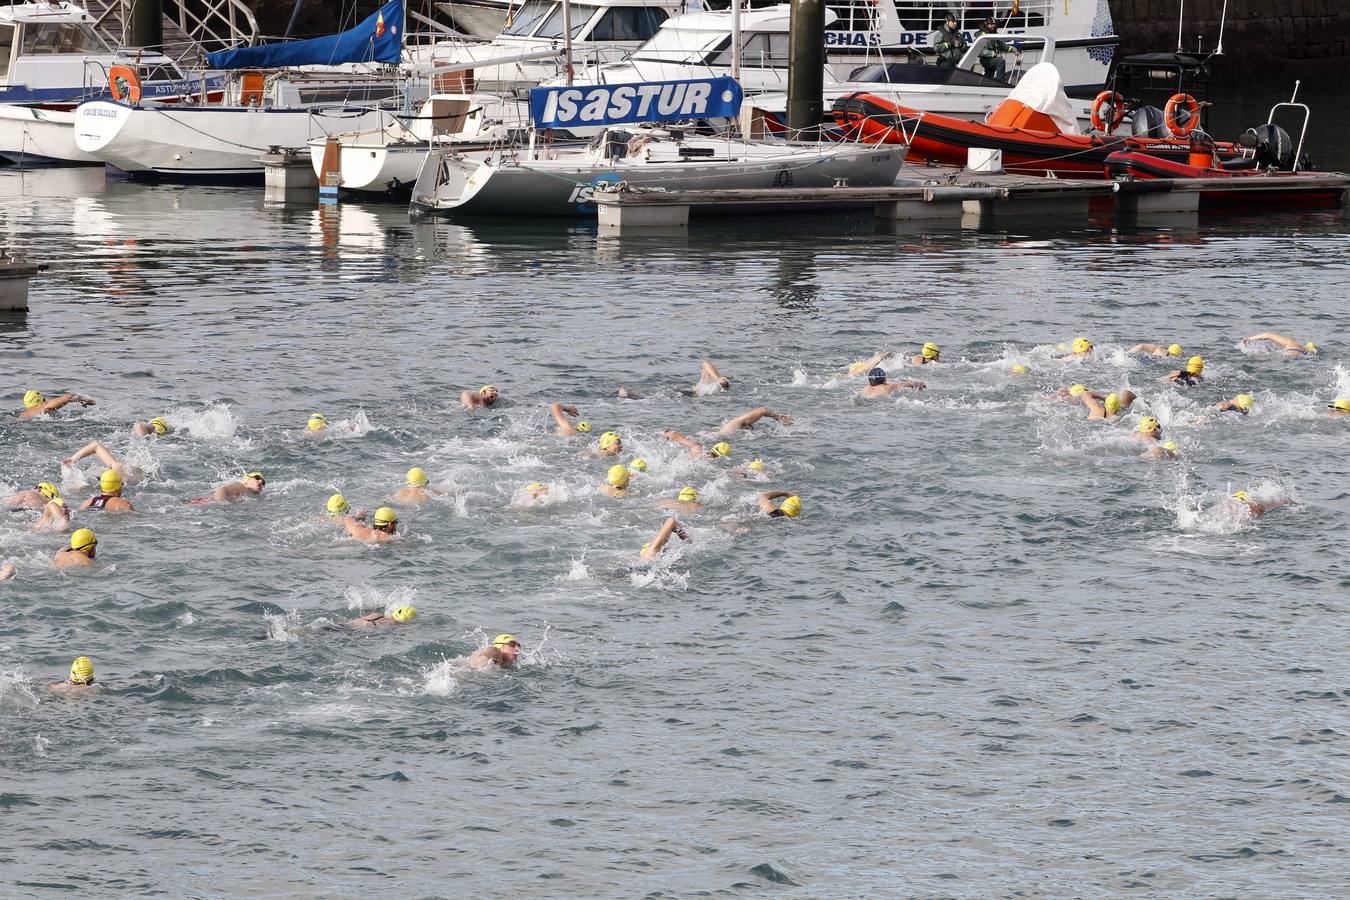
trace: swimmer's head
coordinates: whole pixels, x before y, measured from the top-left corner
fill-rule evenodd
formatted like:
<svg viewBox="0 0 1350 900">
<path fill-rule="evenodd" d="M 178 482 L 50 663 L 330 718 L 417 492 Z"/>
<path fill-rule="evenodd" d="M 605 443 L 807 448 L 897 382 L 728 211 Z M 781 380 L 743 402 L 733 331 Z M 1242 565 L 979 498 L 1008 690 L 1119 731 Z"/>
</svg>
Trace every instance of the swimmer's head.
<svg viewBox="0 0 1350 900">
<path fill-rule="evenodd" d="M 627 467 L 621 464 L 617 464 L 609 468 L 607 475 L 607 480 L 609 484 L 617 488 L 626 488 L 629 482 L 629 472 Z"/>
<path fill-rule="evenodd" d="M 537 498 L 548 492 L 548 487 L 542 483 L 532 483 L 527 485 L 525 489 L 532 497 Z"/>
<path fill-rule="evenodd" d="M 687 486 L 680 491 L 677 499 L 681 502 L 691 503 L 698 501 L 698 494 L 695 488 Z"/>
<path fill-rule="evenodd" d="M 867 372 L 866 376 L 869 385 L 874 386 L 885 384 L 887 376 L 885 370 L 879 367 L 874 367 Z"/>
<path fill-rule="evenodd" d="M 94 665 L 88 656 L 79 656 L 72 661 L 70 672 L 70 683 L 78 685 L 88 685 L 93 683 L 95 675 Z"/>
<path fill-rule="evenodd" d="M 495 386 L 489 384 L 480 387 L 477 394 L 482 397 L 487 405 L 493 405 L 499 397 L 499 392 Z"/>
<path fill-rule="evenodd" d="M 72 533 L 69 544 L 71 550 L 84 553 L 89 556 L 93 557 L 97 543 L 97 539 L 95 534 L 91 529 L 81 528 Z"/>
<path fill-rule="evenodd" d="M 1082 396 L 1087 390 L 1085 385 L 1080 383 L 1073 385 L 1069 388 L 1069 395 L 1076 398 Z"/>
<path fill-rule="evenodd" d="M 1161 427 L 1157 419 L 1151 416 L 1145 416 L 1139 421 L 1138 430 L 1141 433 L 1152 434 L 1161 432 Z"/>
<path fill-rule="evenodd" d="M 391 612 L 390 617 L 396 621 L 401 623 L 410 621 L 416 617 L 417 611 L 415 607 L 411 606 L 402 606 L 395 609 Z"/>
<path fill-rule="evenodd" d="M 1350 413 L 1350 398 L 1337 398 L 1330 406 L 1329 408 L 1343 412 Z"/>
<path fill-rule="evenodd" d="M 765 471 L 765 464 L 759 459 L 754 459 L 747 466 L 748 469 L 757 472 L 761 472 Z"/>
<path fill-rule="evenodd" d="M 802 504 L 800 499 L 796 494 L 788 497 L 784 500 L 779 508 L 782 513 L 789 517 L 797 517 L 800 513 Z"/>
<path fill-rule="evenodd" d="M 1085 337 L 1080 336 L 1074 339 L 1072 345 L 1072 351 L 1079 354 L 1093 351 L 1093 345 L 1091 341 Z"/>
<path fill-rule="evenodd" d="M 1012 374 L 1020 375 L 1029 374 L 1031 370 L 1025 364 L 1017 363 L 1012 366 L 1010 370 Z"/>
<path fill-rule="evenodd" d="M 1183 350 L 1180 344 L 1174 343 L 1167 347 L 1167 355 L 1174 357 L 1181 357 Z"/>
<path fill-rule="evenodd" d="M 732 454 L 732 447 L 727 441 L 720 441 L 713 445 L 709 452 L 712 457 L 730 457 Z"/>
<path fill-rule="evenodd" d="M 1115 415 L 1119 413 L 1122 406 L 1122 402 L 1119 394 L 1113 392 L 1107 395 L 1104 401 L 1104 408 L 1109 415 Z"/>
<path fill-rule="evenodd" d="M 491 646 L 497 649 L 505 660 L 509 662 L 513 662 L 518 658 L 521 648 L 521 643 L 513 634 L 499 634 L 493 640 Z"/>
<path fill-rule="evenodd" d="M 1186 367 L 1186 371 L 1190 374 L 1198 375 L 1202 373 L 1204 368 L 1204 361 L 1201 356 L 1196 355 L 1189 358 Z"/>
<path fill-rule="evenodd" d="M 249 473 L 244 477 L 243 482 L 244 486 L 249 490 L 255 493 L 260 493 L 263 489 L 266 483 L 262 472 L 254 471 Z M 256 487 L 250 484 L 256 481 Z"/>
<path fill-rule="evenodd" d="M 41 392 L 34 390 L 29 390 L 24 394 L 23 401 L 25 409 L 30 409 L 45 402 L 45 397 Z"/>
<path fill-rule="evenodd" d="M 590 423 L 586 421 L 579 421 L 575 423 L 575 430 L 579 433 L 588 433 L 593 429 Z"/>
<path fill-rule="evenodd" d="M 328 422 L 325 416 L 321 413 L 315 412 L 310 415 L 307 424 L 307 430 L 312 432 L 322 430 L 328 426 Z"/>
<path fill-rule="evenodd" d="M 349 512 L 350 507 L 348 502 L 342 494 L 334 494 L 329 497 L 326 505 L 327 511 L 330 515 L 345 515 Z"/>
<path fill-rule="evenodd" d="M 171 430 L 164 417 L 156 417 L 150 420 L 149 424 L 156 435 L 161 436 L 168 434 Z"/>
<path fill-rule="evenodd" d="M 37 484 L 35 489 L 48 499 L 56 499 L 61 495 L 56 485 L 48 482 L 41 482 Z"/>
<path fill-rule="evenodd" d="M 922 347 L 921 352 L 922 358 L 929 360 L 938 360 L 941 352 L 940 348 L 936 343 L 930 342 L 926 342 Z"/>
<path fill-rule="evenodd" d="M 616 432 L 608 431 L 601 435 L 598 442 L 601 450 L 617 453 L 622 449 L 621 437 Z"/>
<path fill-rule="evenodd" d="M 389 507 L 381 507 L 374 513 L 373 526 L 375 529 L 384 531 L 387 533 L 392 533 L 396 530 L 398 521 L 398 516 L 396 511 Z"/>
<path fill-rule="evenodd" d="M 1169 440 L 1163 444 L 1163 448 L 1169 452 L 1176 453 L 1179 451 L 1179 445 L 1174 441 Z"/>
<path fill-rule="evenodd" d="M 67 502 L 64 498 L 57 497 L 50 500 L 49 503 L 51 503 L 63 507 L 67 506 Z"/>
<path fill-rule="evenodd" d="M 1244 490 L 1239 490 L 1233 493 L 1233 497 L 1239 500 L 1246 501 L 1249 499 L 1247 492 Z"/>
<path fill-rule="evenodd" d="M 1247 394 L 1239 394 L 1234 397 L 1233 401 L 1233 405 L 1237 407 L 1242 413 L 1249 413 L 1253 407 L 1253 398 Z"/>
<path fill-rule="evenodd" d="M 409 486 L 418 487 L 424 487 L 430 482 L 427 474 L 423 468 L 419 467 L 413 467 L 408 470 L 406 474 L 406 482 Z"/>
<path fill-rule="evenodd" d="M 1319 351 L 1315 343 L 1311 341 L 1304 343 L 1303 349 L 1306 353 L 1315 354 Z"/>
<path fill-rule="evenodd" d="M 116 470 L 108 469 L 101 474 L 99 481 L 101 491 L 106 494 L 114 494 L 120 492 L 123 486 L 123 478 Z"/>
<path fill-rule="evenodd" d="M 648 472 L 649 466 L 645 459 L 640 457 L 632 459 L 628 465 L 629 472 L 634 474 Z"/>
</svg>

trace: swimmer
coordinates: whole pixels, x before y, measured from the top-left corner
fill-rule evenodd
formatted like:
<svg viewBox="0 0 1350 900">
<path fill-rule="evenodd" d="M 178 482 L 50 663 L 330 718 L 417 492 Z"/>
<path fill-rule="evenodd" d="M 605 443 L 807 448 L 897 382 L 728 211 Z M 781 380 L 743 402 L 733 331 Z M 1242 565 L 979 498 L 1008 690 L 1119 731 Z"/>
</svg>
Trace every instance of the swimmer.
<svg viewBox="0 0 1350 900">
<path fill-rule="evenodd" d="M 627 467 L 631 476 L 649 472 L 649 465 L 645 459 L 640 457 L 636 457 L 628 463 Z"/>
<path fill-rule="evenodd" d="M 1095 392 L 1084 390 L 1079 397 L 1089 411 L 1088 420 L 1109 420 L 1129 409 L 1137 396 L 1131 391 L 1127 390 L 1103 395 Z"/>
<path fill-rule="evenodd" d="M 498 634 L 489 646 L 475 651 L 469 655 L 468 662 L 478 668 L 485 669 L 495 665 L 500 668 L 507 669 L 512 668 L 516 665 L 522 646 L 519 640 L 513 634 Z"/>
<path fill-rule="evenodd" d="M 76 531 L 71 535 L 69 545 L 56 553 L 53 561 L 55 566 L 59 568 L 74 567 L 88 567 L 94 564 L 97 546 L 97 539 L 93 531 L 87 528 L 83 528 Z"/>
<path fill-rule="evenodd" d="M 1125 351 L 1127 355 L 1149 355 L 1161 357 L 1180 357 L 1183 351 L 1181 345 L 1174 343 L 1166 347 L 1157 344 L 1147 343 L 1139 343 Z"/>
<path fill-rule="evenodd" d="M 601 435 L 598 441 L 598 455 L 603 456 L 615 456 L 621 453 L 623 448 L 622 441 L 618 433 L 611 431 L 607 431 Z"/>
<path fill-rule="evenodd" d="M 356 629 L 381 627 L 406 623 L 414 619 L 417 614 L 416 608 L 411 606 L 402 606 L 392 610 L 387 614 L 383 612 L 375 612 L 347 621 L 347 626 Z"/>
<path fill-rule="evenodd" d="M 217 487 L 208 498 L 200 498 L 201 502 L 209 501 L 220 502 L 232 502 L 250 495 L 257 496 L 261 494 L 266 483 L 262 472 L 250 472 L 240 481 L 228 482 Z"/>
<path fill-rule="evenodd" d="M 1203 380 L 1204 361 L 1201 356 L 1196 355 L 1189 358 L 1184 370 L 1175 370 L 1170 372 L 1160 380 L 1164 381 L 1170 381 L 1188 385 L 1193 385 Z"/>
<path fill-rule="evenodd" d="M 104 445 L 97 441 L 93 441 L 69 457 L 61 461 L 64 466 L 73 466 L 80 461 L 90 456 L 96 456 L 106 469 L 115 472 L 125 480 L 135 482 L 141 474 L 131 470 L 108 450 Z"/>
<path fill-rule="evenodd" d="M 63 498 L 57 497 L 48 502 L 43 508 L 42 514 L 39 521 L 30 529 L 34 532 L 50 531 L 57 532 L 65 532 L 70 526 L 70 514 L 66 502 Z"/>
<path fill-rule="evenodd" d="M 332 494 L 326 502 L 326 513 L 318 520 L 324 523 L 335 525 L 343 525 L 348 517 L 358 520 L 364 520 L 368 513 L 364 508 L 353 513 L 348 502 L 342 494 Z"/>
<path fill-rule="evenodd" d="M 1013 375 L 1025 375 L 1030 374 L 1031 370 L 1028 366 L 1022 363 L 1016 363 L 1010 367 L 1009 372 Z"/>
<path fill-rule="evenodd" d="M 309 437 L 319 437 L 326 436 L 329 431 L 329 424 L 327 419 L 322 413 L 314 412 L 308 418 L 304 436 Z"/>
<path fill-rule="evenodd" d="M 1222 401 L 1217 405 L 1217 409 L 1222 412 L 1237 412 L 1244 416 L 1249 415 L 1253 407 L 1253 398 L 1248 394 L 1239 394 L 1229 400 Z"/>
<path fill-rule="evenodd" d="M 639 555 L 640 559 L 649 560 L 661 553 L 668 542 L 672 534 L 676 535 L 683 541 L 690 541 L 689 537 L 676 517 L 672 516 L 666 519 L 655 537 L 641 548 Z"/>
<path fill-rule="evenodd" d="M 525 488 L 531 499 L 539 499 L 548 495 L 550 491 L 549 485 L 538 483 L 531 483 Z"/>
<path fill-rule="evenodd" d="M 356 517 L 350 516 L 344 519 L 343 524 L 349 534 L 355 539 L 370 542 L 386 542 L 398 540 L 400 536 L 396 534 L 398 519 L 397 512 L 390 507 L 381 507 L 375 511 L 372 525 L 368 526 L 358 521 Z"/>
<path fill-rule="evenodd" d="M 1136 432 L 1130 436 L 1132 441 L 1143 443 L 1159 443 L 1162 436 L 1162 429 L 1160 424 L 1153 416 L 1144 416 L 1140 421 Z"/>
<path fill-rule="evenodd" d="M 692 396 L 704 396 L 729 390 L 731 383 L 730 379 L 722 375 L 711 361 L 704 360 L 701 366 L 699 379 L 690 391 L 681 393 Z"/>
<path fill-rule="evenodd" d="M 4 501 L 4 506 L 11 509 L 17 509 L 21 508 L 36 509 L 45 507 L 49 501 L 60 496 L 59 490 L 55 484 L 47 482 L 40 482 L 34 488 L 18 492 Z"/>
<path fill-rule="evenodd" d="M 697 490 L 689 485 L 680 490 L 677 500 L 671 501 L 664 501 L 657 506 L 683 513 L 694 513 L 703 509 L 703 505 L 699 500 L 699 496 Z"/>
<path fill-rule="evenodd" d="M 617 392 L 617 397 L 625 399 L 640 400 L 645 399 L 645 395 L 632 390 L 620 385 Z"/>
<path fill-rule="evenodd" d="M 86 407 L 95 405 L 95 401 L 77 393 L 69 392 L 53 398 L 49 400 L 41 393 L 35 390 L 28 390 L 23 397 L 24 409 L 16 415 L 20 418 L 32 418 L 37 416 L 50 414 L 73 402 L 77 402 Z"/>
<path fill-rule="evenodd" d="M 132 431 L 134 436 L 141 437 L 153 436 L 158 437 L 168 435 L 171 430 L 166 420 L 162 417 L 156 417 L 147 422 L 136 422 L 133 426 Z"/>
<path fill-rule="evenodd" d="M 1083 359 L 1088 357 L 1094 352 L 1094 346 L 1090 340 L 1085 337 L 1080 336 L 1073 339 L 1071 346 L 1070 352 L 1059 358 L 1066 359 L 1076 358 Z"/>
<path fill-rule="evenodd" d="M 888 382 L 886 371 L 879 367 L 874 367 L 867 372 L 868 385 L 862 389 L 860 396 L 868 399 L 889 396 L 897 391 L 910 389 L 921 390 L 926 388 L 926 383 L 916 380 L 908 380 L 900 382 Z"/>
<path fill-rule="evenodd" d="M 16 573 L 16 568 L 14 563 L 6 563 L 0 567 L 0 582 L 8 580 L 14 577 Z"/>
<path fill-rule="evenodd" d="M 867 359 L 853 362 L 843 372 L 851 377 L 861 377 L 874 368 L 891 359 L 896 355 L 892 352 L 880 352 Z"/>
<path fill-rule="evenodd" d="M 742 466 L 737 466 L 730 471 L 733 476 L 745 479 L 750 479 L 763 480 L 767 478 L 767 468 L 765 464 L 762 460 L 757 458 Z"/>
<path fill-rule="evenodd" d="M 119 512 L 134 511 L 134 505 L 122 496 L 123 483 L 122 476 L 112 468 L 104 471 L 100 477 L 100 493 L 90 498 L 79 507 L 82 510 L 105 510 L 109 512 Z"/>
<path fill-rule="evenodd" d="M 1281 348 L 1287 355 L 1296 356 L 1315 355 L 1318 351 L 1317 345 L 1310 341 L 1302 343 L 1285 335 L 1271 332 L 1262 332 L 1242 339 L 1241 343 L 1245 347 L 1253 344 L 1265 342 L 1274 344 Z"/>
<path fill-rule="evenodd" d="M 471 392 L 467 390 L 461 392 L 460 401 L 463 408 L 468 409 L 479 409 L 492 407 L 499 398 L 499 393 L 496 387 L 492 385 L 484 385 L 475 392 Z"/>
<path fill-rule="evenodd" d="M 1292 500 L 1282 499 L 1267 503 L 1262 503 L 1251 499 L 1245 490 L 1237 490 L 1225 503 L 1232 506 L 1235 502 L 1241 504 L 1241 508 L 1252 518 L 1257 518 L 1275 509 L 1291 504 Z"/>
<path fill-rule="evenodd" d="M 1155 460 L 1174 460 L 1179 458 L 1179 447 L 1176 442 L 1169 440 L 1161 445 L 1152 447 L 1140 454 L 1140 459 Z"/>
<path fill-rule="evenodd" d="M 1088 389 L 1082 384 L 1075 384 L 1067 388 L 1060 388 L 1048 395 L 1048 399 L 1060 401 L 1073 402 L 1081 402 L 1082 398 Z"/>
<path fill-rule="evenodd" d="M 564 405 L 556 402 L 550 405 L 550 411 L 557 425 L 556 434 L 560 436 L 574 436 L 578 434 L 585 434 L 591 432 L 592 428 L 591 423 L 584 421 L 573 422 L 570 418 L 578 418 L 580 414 L 575 405 Z"/>
<path fill-rule="evenodd" d="M 768 417 L 784 425 L 789 426 L 793 424 L 793 420 L 791 416 L 773 411 L 767 407 L 757 407 L 726 422 L 719 430 L 719 434 L 723 437 L 729 437 L 741 430 L 750 430 L 761 418 Z"/>
<path fill-rule="evenodd" d="M 411 505 L 424 503 L 434 495 L 439 495 L 440 492 L 428 489 L 429 477 L 422 467 L 413 467 L 408 470 L 405 477 L 405 486 L 394 493 L 390 498 L 392 502 L 401 505 Z"/>
<path fill-rule="evenodd" d="M 683 434 L 675 431 L 666 431 L 662 434 L 667 440 L 677 443 L 689 449 L 689 456 L 696 459 L 701 458 L 707 458 L 712 459 L 725 457 L 729 458 L 732 454 L 732 446 L 725 441 L 719 441 L 710 448 L 706 449 L 702 445 Z"/>
<path fill-rule="evenodd" d="M 55 691 L 75 691 L 98 686 L 95 680 L 95 670 L 92 662 L 88 656 L 79 656 L 72 663 L 68 680 L 52 683 L 48 686 Z"/>
<path fill-rule="evenodd" d="M 911 358 L 911 363 L 917 365 L 923 365 L 941 362 L 940 361 L 941 348 L 935 343 L 931 342 L 923 343 L 920 354 Z"/>
<path fill-rule="evenodd" d="M 769 491 L 758 494 L 758 503 L 762 511 L 771 518 L 783 517 L 796 518 L 801 512 L 801 499 L 790 491 Z M 783 498 L 783 503 L 775 508 L 773 500 Z"/>
<path fill-rule="evenodd" d="M 1329 406 L 1328 417 L 1341 417 L 1346 415 L 1350 415 L 1350 398 L 1338 398 Z"/>
<path fill-rule="evenodd" d="M 606 478 L 608 483 L 602 489 L 611 496 L 621 497 L 628 496 L 627 490 L 630 483 L 630 475 L 627 466 L 620 464 L 615 464 L 609 468 Z"/>
</svg>

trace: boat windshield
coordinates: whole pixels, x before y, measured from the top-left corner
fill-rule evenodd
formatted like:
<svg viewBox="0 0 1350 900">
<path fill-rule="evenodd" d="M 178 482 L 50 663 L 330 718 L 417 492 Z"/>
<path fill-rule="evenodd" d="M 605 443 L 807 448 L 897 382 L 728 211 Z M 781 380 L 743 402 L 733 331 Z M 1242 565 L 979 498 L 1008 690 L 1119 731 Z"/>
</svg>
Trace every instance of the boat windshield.
<svg viewBox="0 0 1350 900">
<path fill-rule="evenodd" d="M 86 53 L 97 54 L 106 52 L 106 48 L 91 26 L 78 23 L 42 23 L 28 22 L 23 25 L 20 53 L 26 55 L 65 54 Z"/>
<path fill-rule="evenodd" d="M 671 63 L 701 63 L 707 54 L 729 40 L 729 33 L 724 31 L 696 31 L 667 27 L 661 29 L 649 40 L 633 51 L 632 59 Z"/>
<path fill-rule="evenodd" d="M 744 39 L 742 54 L 742 66 L 755 68 L 785 68 L 788 62 L 788 45 L 789 37 L 788 33 L 774 32 L 772 33 L 753 33 Z M 732 66 L 732 53 L 729 46 L 709 61 L 714 66 Z"/>
<path fill-rule="evenodd" d="M 14 29 L 12 25 L 0 25 L 0 81 L 6 80 L 13 43 Z"/>
<path fill-rule="evenodd" d="M 537 38 L 560 38 L 563 34 L 563 10 L 560 3 L 544 22 L 533 36 Z M 589 22 L 597 8 L 596 6 L 572 3 L 570 12 L 572 25 L 571 32 L 571 37 L 576 40 L 585 26 Z"/>
<path fill-rule="evenodd" d="M 503 35 L 522 36 L 528 35 L 548 12 L 554 8 L 555 4 L 552 0 L 529 0 L 519 9 L 509 14 L 507 23 L 502 32 Z"/>
</svg>

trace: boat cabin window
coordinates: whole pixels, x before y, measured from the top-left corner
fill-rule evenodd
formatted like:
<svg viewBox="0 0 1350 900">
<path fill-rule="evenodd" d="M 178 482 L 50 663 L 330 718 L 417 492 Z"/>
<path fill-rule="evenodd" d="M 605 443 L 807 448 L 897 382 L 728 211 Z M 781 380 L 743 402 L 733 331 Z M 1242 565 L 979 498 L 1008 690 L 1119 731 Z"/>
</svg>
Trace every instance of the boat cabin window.
<svg viewBox="0 0 1350 900">
<path fill-rule="evenodd" d="M 668 17 L 668 13 L 662 9 L 643 7 L 615 7 L 606 11 L 597 23 L 590 36 L 589 40 L 637 42 L 644 41 L 653 36 Z"/>
<path fill-rule="evenodd" d="M 787 67 L 789 35 L 785 33 L 753 33 L 744 41 L 741 59 L 743 66 L 758 68 L 776 68 Z M 732 62 L 732 54 L 729 46 L 711 60 L 711 65 L 730 66 Z"/>
<path fill-rule="evenodd" d="M 847 0 L 847 2 L 834 2 L 826 4 L 828 9 L 839 17 L 836 22 L 826 26 L 827 31 L 873 31 L 878 27 L 874 20 L 878 6 L 870 0 Z"/>
<path fill-rule="evenodd" d="M 571 38 L 576 40 L 599 7 L 572 2 L 570 12 L 572 26 L 571 31 Z M 537 38 L 561 38 L 563 34 L 563 11 L 561 3 L 553 11 L 533 36 Z"/>
<path fill-rule="evenodd" d="M 645 43 L 632 52 L 633 59 L 673 63 L 702 63 L 706 54 L 725 46 L 729 46 L 730 40 L 726 31 L 693 31 L 670 27 L 660 29 Z"/>
<path fill-rule="evenodd" d="M 6 79 L 12 50 L 14 29 L 12 25 L 0 25 L 0 80 Z"/>
<path fill-rule="evenodd" d="M 23 26 L 21 42 L 21 53 L 25 55 L 86 53 L 97 54 L 106 52 L 106 48 L 90 26 L 78 23 L 42 23 L 26 22 Z"/>
<path fill-rule="evenodd" d="M 520 36 L 528 35 L 555 5 L 553 0 L 528 0 L 525 4 L 508 16 L 508 21 L 501 34 Z"/>
<path fill-rule="evenodd" d="M 946 14 L 949 9 L 958 16 L 961 31 L 976 32 L 986 17 L 992 16 L 1003 30 L 1044 26 L 1050 7 L 1059 0 L 1027 0 L 1018 4 L 1018 14 L 1009 17 L 1013 5 L 1011 0 L 1000 0 L 990 3 L 970 3 L 961 8 L 947 0 L 896 0 L 896 11 L 902 27 L 908 31 L 931 32 L 942 26 Z"/>
</svg>

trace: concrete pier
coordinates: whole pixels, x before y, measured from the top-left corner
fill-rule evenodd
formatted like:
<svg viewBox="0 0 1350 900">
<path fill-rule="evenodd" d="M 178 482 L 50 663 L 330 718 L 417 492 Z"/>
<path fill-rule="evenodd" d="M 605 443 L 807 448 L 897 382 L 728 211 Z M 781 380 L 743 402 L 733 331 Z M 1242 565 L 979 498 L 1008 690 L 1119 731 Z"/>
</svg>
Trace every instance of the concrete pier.
<svg viewBox="0 0 1350 900">
<path fill-rule="evenodd" d="M 39 266 L 13 258 L 0 258 L 0 312 L 17 312 L 27 311 L 28 305 L 29 281 L 39 270 Z"/>
<path fill-rule="evenodd" d="M 272 147 L 268 153 L 257 158 L 264 167 L 265 192 L 267 199 L 286 199 L 289 194 L 293 200 L 296 192 L 315 190 L 319 185 L 318 177 L 314 170 L 309 152 L 305 149 Z"/>
</svg>

